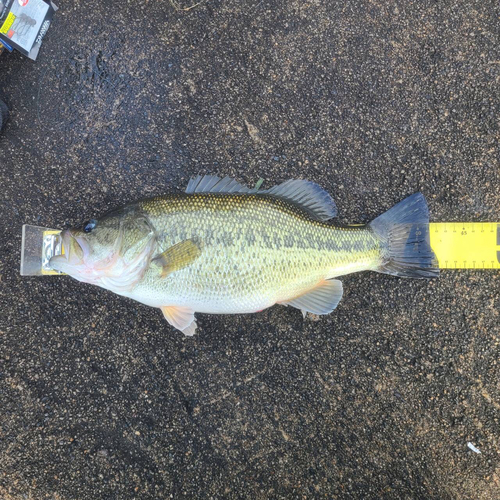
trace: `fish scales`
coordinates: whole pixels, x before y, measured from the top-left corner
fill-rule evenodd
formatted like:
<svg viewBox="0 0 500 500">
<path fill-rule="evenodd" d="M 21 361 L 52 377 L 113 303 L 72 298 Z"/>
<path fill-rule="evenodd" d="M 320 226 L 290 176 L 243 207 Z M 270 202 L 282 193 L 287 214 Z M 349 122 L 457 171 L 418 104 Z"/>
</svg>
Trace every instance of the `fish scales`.
<svg viewBox="0 0 500 500">
<path fill-rule="evenodd" d="M 306 212 L 293 204 L 271 196 L 240 194 L 210 194 L 188 195 L 181 194 L 158 197 L 140 204 L 139 208 L 147 215 L 156 231 L 160 250 L 165 249 L 189 238 L 195 238 L 202 242 L 202 254 L 193 264 L 162 280 L 153 265 L 132 295 L 146 299 L 149 304 L 159 308 L 163 296 L 174 297 L 178 303 L 191 302 L 199 312 L 250 312 L 296 297 L 322 280 L 363 269 L 375 268 L 380 260 L 380 242 L 367 227 L 336 227 L 324 222 L 311 219 Z"/>
</svg>

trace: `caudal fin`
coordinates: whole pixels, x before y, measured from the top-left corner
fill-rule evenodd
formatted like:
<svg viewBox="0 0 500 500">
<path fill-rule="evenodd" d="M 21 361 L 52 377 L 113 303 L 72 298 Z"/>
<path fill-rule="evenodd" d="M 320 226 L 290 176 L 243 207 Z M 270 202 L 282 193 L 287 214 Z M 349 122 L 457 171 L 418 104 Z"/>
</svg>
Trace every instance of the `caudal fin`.
<svg viewBox="0 0 500 500">
<path fill-rule="evenodd" d="M 437 259 L 430 245 L 429 224 L 429 214 L 427 204 L 424 197 L 421 193 L 416 193 L 402 201 L 370 223 L 369 225 L 374 232 L 381 240 L 383 244 L 383 258 L 381 266 L 376 270 L 379 272 L 403 277 L 426 278 L 438 277 L 439 273 Z"/>
</svg>

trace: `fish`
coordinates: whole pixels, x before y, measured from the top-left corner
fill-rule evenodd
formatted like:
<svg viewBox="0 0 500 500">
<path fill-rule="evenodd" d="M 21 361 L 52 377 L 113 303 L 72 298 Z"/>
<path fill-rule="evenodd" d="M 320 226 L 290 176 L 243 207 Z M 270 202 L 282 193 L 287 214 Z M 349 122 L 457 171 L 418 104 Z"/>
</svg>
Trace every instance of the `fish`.
<svg viewBox="0 0 500 500">
<path fill-rule="evenodd" d="M 81 226 L 62 230 L 61 236 L 65 253 L 50 258 L 50 267 L 83 282 L 93 284 L 146 305 L 160 309 L 168 323 L 188 336 L 194 335 L 197 327 L 195 313 L 222 314 L 254 313 L 278 304 L 294 307 L 306 314 L 327 315 L 336 308 L 343 296 L 343 286 L 338 277 L 359 271 L 374 271 L 402 277 L 431 278 L 438 276 L 439 270 L 429 237 L 429 213 L 425 197 L 420 193 L 414 193 L 366 225 L 344 226 L 331 222 L 338 214 L 332 197 L 316 183 L 299 179 L 289 180 L 268 189 L 250 188 L 232 178 L 212 175 L 199 175 L 190 179 L 186 190 L 139 201 L 111 211 L 98 219 L 91 219 Z"/>
</svg>

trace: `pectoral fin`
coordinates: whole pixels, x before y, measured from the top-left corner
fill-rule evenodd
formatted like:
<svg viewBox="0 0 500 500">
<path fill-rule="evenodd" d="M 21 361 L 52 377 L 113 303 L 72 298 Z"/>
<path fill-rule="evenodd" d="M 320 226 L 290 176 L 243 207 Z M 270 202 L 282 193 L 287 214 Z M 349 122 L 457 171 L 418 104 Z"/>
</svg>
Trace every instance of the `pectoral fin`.
<svg viewBox="0 0 500 500">
<path fill-rule="evenodd" d="M 189 265 L 197 259 L 201 255 L 201 250 L 198 242 L 193 239 L 188 239 L 174 245 L 152 259 L 153 262 L 157 262 L 162 267 L 161 276 L 163 278 L 172 273 Z"/>
<path fill-rule="evenodd" d="M 341 299 L 343 294 L 343 289 L 342 282 L 338 280 L 322 280 L 318 286 L 302 295 L 291 300 L 281 303 L 284 305 L 288 305 L 300 309 L 305 317 L 306 313 L 309 312 L 319 315 L 323 315 L 331 313 L 337 306 Z"/>
<path fill-rule="evenodd" d="M 160 308 L 169 324 L 181 331 L 187 336 L 193 336 L 197 326 L 193 310 L 189 307 L 175 306 L 164 306 Z"/>
</svg>

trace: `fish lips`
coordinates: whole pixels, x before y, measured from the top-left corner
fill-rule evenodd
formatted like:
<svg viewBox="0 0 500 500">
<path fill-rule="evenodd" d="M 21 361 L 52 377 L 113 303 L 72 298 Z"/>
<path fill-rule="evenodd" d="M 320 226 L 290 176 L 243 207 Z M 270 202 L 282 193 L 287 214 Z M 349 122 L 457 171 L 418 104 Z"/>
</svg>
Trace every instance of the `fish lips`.
<svg viewBox="0 0 500 500">
<path fill-rule="evenodd" d="M 69 229 L 61 232 L 62 243 L 64 250 L 64 254 L 53 256 L 50 260 L 49 264 L 52 269 L 69 274 L 73 274 L 81 266 L 85 264 L 85 259 L 89 252 L 89 245 L 82 236 L 74 233 Z"/>
</svg>

